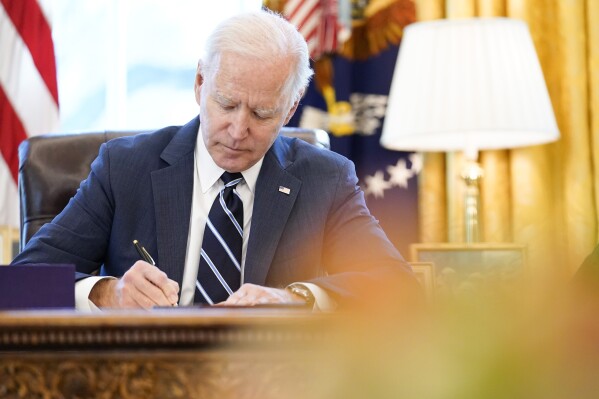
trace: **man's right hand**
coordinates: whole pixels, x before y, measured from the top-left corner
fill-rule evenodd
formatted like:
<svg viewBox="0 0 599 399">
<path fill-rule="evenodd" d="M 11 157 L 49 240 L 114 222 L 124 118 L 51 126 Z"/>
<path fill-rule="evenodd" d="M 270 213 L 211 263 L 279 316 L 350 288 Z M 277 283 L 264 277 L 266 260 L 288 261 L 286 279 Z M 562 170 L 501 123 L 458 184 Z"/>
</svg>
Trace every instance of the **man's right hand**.
<svg viewBox="0 0 599 399">
<path fill-rule="evenodd" d="M 103 308 L 142 308 L 147 309 L 157 306 L 172 306 L 176 304 L 178 299 L 179 286 L 177 282 L 170 280 L 166 274 L 156 267 L 144 261 L 139 260 L 119 279 L 104 279 L 95 284 L 89 295 L 89 299 L 97 306 Z"/>
</svg>

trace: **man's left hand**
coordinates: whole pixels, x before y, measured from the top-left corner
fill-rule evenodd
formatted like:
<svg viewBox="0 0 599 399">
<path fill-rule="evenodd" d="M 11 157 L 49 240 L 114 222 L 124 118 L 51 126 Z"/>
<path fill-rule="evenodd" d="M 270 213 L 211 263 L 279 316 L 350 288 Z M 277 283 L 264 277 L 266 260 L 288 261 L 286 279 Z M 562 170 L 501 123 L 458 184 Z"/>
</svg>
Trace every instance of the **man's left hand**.
<svg viewBox="0 0 599 399">
<path fill-rule="evenodd" d="M 225 301 L 215 305 L 218 306 L 250 306 L 270 304 L 304 304 L 305 300 L 299 296 L 292 293 L 287 290 L 267 287 L 247 283 L 244 284 Z"/>
</svg>

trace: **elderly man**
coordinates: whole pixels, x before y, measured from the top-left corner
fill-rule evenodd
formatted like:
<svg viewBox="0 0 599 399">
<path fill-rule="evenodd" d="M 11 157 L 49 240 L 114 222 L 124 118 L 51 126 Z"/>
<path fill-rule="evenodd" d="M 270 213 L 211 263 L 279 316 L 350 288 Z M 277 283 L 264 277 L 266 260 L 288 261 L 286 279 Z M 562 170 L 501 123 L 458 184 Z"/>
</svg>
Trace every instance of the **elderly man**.
<svg viewBox="0 0 599 399">
<path fill-rule="evenodd" d="M 292 117 L 312 74 L 307 45 L 297 30 L 282 17 L 266 11 L 241 14 L 222 22 L 211 35 L 196 71 L 195 95 L 200 115 L 182 127 L 168 127 L 149 134 L 116 139 L 102 146 L 89 175 L 62 213 L 40 230 L 13 263 L 73 263 L 77 268 L 76 307 L 142 307 L 199 304 L 249 305 L 279 303 L 306 303 L 319 309 L 331 309 L 382 291 L 408 291 L 416 284 L 410 269 L 367 209 L 352 162 L 330 151 L 319 149 L 300 140 L 281 137 L 277 133 Z M 137 251 L 132 241 L 137 240 L 146 247 Z"/>
</svg>

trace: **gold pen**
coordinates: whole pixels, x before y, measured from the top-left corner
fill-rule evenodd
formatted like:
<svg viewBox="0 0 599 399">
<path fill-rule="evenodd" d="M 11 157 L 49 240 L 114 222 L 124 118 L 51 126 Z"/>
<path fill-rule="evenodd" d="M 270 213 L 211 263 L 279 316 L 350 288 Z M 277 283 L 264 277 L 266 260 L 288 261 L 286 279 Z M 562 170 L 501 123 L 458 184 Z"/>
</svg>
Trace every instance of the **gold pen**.
<svg viewBox="0 0 599 399">
<path fill-rule="evenodd" d="M 133 240 L 133 244 L 141 258 L 148 263 L 154 266 L 156 266 L 156 264 L 154 260 L 148 252 L 143 246 L 141 246 L 138 240 Z M 172 306 L 177 306 L 179 305 L 175 302 Z"/>
</svg>

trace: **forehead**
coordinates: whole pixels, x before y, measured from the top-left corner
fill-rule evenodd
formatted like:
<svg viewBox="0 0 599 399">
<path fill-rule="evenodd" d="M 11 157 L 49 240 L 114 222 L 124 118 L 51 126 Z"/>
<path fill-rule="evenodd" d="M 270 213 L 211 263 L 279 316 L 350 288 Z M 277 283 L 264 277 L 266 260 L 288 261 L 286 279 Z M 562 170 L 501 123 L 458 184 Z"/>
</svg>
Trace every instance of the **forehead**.
<svg viewBox="0 0 599 399">
<path fill-rule="evenodd" d="M 213 94 L 223 99 L 234 101 L 253 103 L 259 106 L 273 106 L 280 103 L 286 94 L 284 90 L 291 70 L 289 61 L 284 59 L 276 59 L 271 62 L 251 57 L 244 57 L 233 54 L 226 54 L 221 57 L 218 68 L 213 77 Z"/>
</svg>

